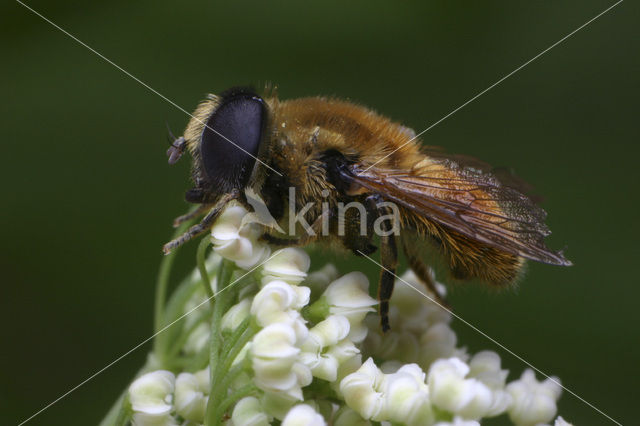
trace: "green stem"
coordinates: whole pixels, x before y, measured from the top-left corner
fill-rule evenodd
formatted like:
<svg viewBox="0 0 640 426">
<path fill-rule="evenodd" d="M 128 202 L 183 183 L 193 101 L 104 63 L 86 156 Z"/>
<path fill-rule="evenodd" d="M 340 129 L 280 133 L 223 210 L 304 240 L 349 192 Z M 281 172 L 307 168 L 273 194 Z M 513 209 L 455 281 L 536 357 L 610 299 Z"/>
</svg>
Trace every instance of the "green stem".
<svg viewBox="0 0 640 426">
<path fill-rule="evenodd" d="M 222 349 L 222 353 L 226 353 L 231 348 L 235 346 L 237 342 L 248 327 L 251 323 L 250 316 L 244 320 L 242 322 L 232 333 L 228 338 L 226 338 Z"/>
<path fill-rule="evenodd" d="M 207 424 L 211 426 L 216 425 L 220 425 L 224 414 L 229 407 L 237 401 L 242 398 L 258 391 L 258 389 L 254 384 L 249 384 L 242 387 L 225 398 L 217 407 L 214 412 L 214 415 L 212 419 L 210 418 Z"/>
<path fill-rule="evenodd" d="M 217 360 L 221 365 L 216 366 L 215 376 L 216 380 L 212 385 L 210 395 L 223 395 L 228 388 L 231 382 L 244 368 L 242 363 L 235 366 L 232 366 L 237 356 L 249 340 L 254 336 L 256 331 L 252 329 L 247 330 L 251 321 L 248 317 L 234 332 L 225 343 L 223 347 L 222 353 L 226 354 L 223 359 Z"/>
<path fill-rule="evenodd" d="M 234 380 L 245 370 L 245 365 L 239 364 L 232 368 L 225 374 L 223 378 L 220 382 L 217 388 L 217 393 L 211 395 L 222 395 L 226 394 L 226 391 Z"/>
<path fill-rule="evenodd" d="M 214 295 L 213 291 L 211 287 L 211 282 L 206 266 L 206 261 L 205 256 L 207 248 L 210 246 L 210 239 L 207 234 L 200 242 L 198 247 L 196 256 L 197 264 L 198 269 L 200 273 L 207 297 L 212 306 L 214 302 L 213 299 Z"/>
<path fill-rule="evenodd" d="M 133 410 L 129 399 L 129 395 L 125 393 L 121 406 L 121 408 L 116 419 L 115 424 L 117 426 L 126 426 L 129 424 L 129 420 L 131 419 L 133 414 Z"/>
<path fill-rule="evenodd" d="M 212 319 L 211 323 L 210 340 L 209 361 L 211 389 L 214 389 L 219 376 L 220 366 L 220 359 L 222 343 L 222 338 L 220 330 L 220 326 L 223 313 L 226 309 L 227 300 L 229 300 L 230 294 L 223 290 L 229 285 L 233 270 L 233 263 L 225 259 L 219 267 L 217 279 L 217 295 L 214 302 Z M 210 393 L 210 396 L 206 411 L 206 416 L 207 424 L 213 424 L 215 407 L 213 402 L 216 398 L 216 395 Z"/>
<path fill-rule="evenodd" d="M 221 369 L 222 372 L 228 371 L 233 363 L 233 362 L 240 352 L 244 347 L 249 340 L 255 335 L 256 331 L 255 329 L 249 329 L 238 337 L 232 347 L 231 345 L 228 353 L 225 357 L 224 362 Z"/>
</svg>

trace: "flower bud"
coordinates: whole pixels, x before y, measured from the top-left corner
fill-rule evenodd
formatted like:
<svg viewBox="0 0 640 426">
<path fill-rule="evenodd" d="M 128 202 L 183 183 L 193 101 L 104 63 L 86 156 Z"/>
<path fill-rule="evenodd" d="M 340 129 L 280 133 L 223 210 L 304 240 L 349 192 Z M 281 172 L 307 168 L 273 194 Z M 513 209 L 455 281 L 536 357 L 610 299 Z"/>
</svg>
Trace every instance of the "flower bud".
<svg viewBox="0 0 640 426">
<path fill-rule="evenodd" d="M 258 240 L 261 233 L 261 226 L 256 223 L 249 223 L 243 219 L 247 216 L 248 212 L 242 205 L 232 204 L 223 211 L 211 229 L 212 242 L 216 253 L 225 258 L 236 262 L 237 266 L 248 270 L 268 257 L 270 252 L 269 246 Z"/>
<path fill-rule="evenodd" d="M 189 373 L 180 373 L 176 379 L 175 386 L 175 405 L 176 413 L 185 419 L 198 422 L 202 422 L 204 419 L 208 398 L 205 394 L 209 389 L 200 385 L 204 384 L 194 375 Z M 205 370 L 208 376 L 208 370 Z"/>
<path fill-rule="evenodd" d="M 279 322 L 266 327 L 256 334 L 251 345 L 252 361 L 256 385 L 266 391 L 284 392 L 300 400 L 302 399 L 301 387 L 310 383 L 310 374 L 305 366 L 297 362 L 297 355 L 301 350 L 295 346 L 296 338 L 295 330 L 290 326 Z"/>
<path fill-rule="evenodd" d="M 223 316 L 221 322 L 221 326 L 222 330 L 234 331 L 250 314 L 251 302 L 249 299 L 243 299 L 238 303 L 230 308 Z"/>
<path fill-rule="evenodd" d="M 299 284 L 306 278 L 310 265 L 310 259 L 308 255 L 304 250 L 297 248 L 289 247 L 274 252 L 270 260 L 265 263 L 262 267 L 263 278 L 261 283 L 264 285 L 273 280 L 281 280 L 293 285 Z"/>
<path fill-rule="evenodd" d="M 327 288 L 322 296 L 329 305 L 329 312 L 334 315 L 340 315 L 346 317 L 349 321 L 351 325 L 349 337 L 354 343 L 361 342 L 366 337 L 367 329 L 362 323 L 367 313 L 375 311 L 374 307 L 378 302 L 368 295 L 368 290 L 369 283 L 366 276 L 360 272 L 352 272 L 339 278 L 331 283 Z"/>
<path fill-rule="evenodd" d="M 175 382 L 175 377 L 173 373 L 163 370 L 157 370 L 143 375 L 134 381 L 129 388 L 129 399 L 133 410 L 132 423 L 135 425 L 161 425 L 172 426 L 177 424 L 170 414 L 173 409 L 172 405 Z"/>
<path fill-rule="evenodd" d="M 129 396 L 132 407 L 134 411 L 160 415 L 169 413 L 172 409 L 172 401 L 175 383 L 175 377 L 173 373 L 165 370 L 157 370 L 143 375 L 134 381 L 129 388 Z"/>
<path fill-rule="evenodd" d="M 380 414 L 384 407 L 384 400 L 383 395 L 379 390 L 382 386 L 385 378 L 384 374 L 376 366 L 370 357 L 357 371 L 345 377 L 340 384 L 340 391 L 344 397 L 346 404 L 361 416 L 366 419 L 375 419 Z"/>
<path fill-rule="evenodd" d="M 434 418 L 431 405 L 429 398 L 429 391 L 425 383 L 425 374 L 417 364 L 409 364 L 403 366 L 395 373 L 387 375 L 384 392 L 385 396 L 385 418 L 395 423 L 401 423 L 412 426 L 431 424 Z"/>
<path fill-rule="evenodd" d="M 305 324 L 306 322 L 302 317 L 298 309 L 308 303 L 310 290 L 306 287 L 300 286 L 293 286 L 283 281 L 276 280 L 270 282 L 262 288 L 254 298 L 251 307 L 251 312 L 255 317 L 258 324 L 264 327 L 268 325 L 277 323 L 291 326 L 295 330 L 297 339 L 295 340 L 303 340 L 307 335 L 308 331 Z"/>
<path fill-rule="evenodd" d="M 337 411 L 334 417 L 333 424 L 335 426 L 371 426 L 371 422 L 368 420 L 362 418 L 357 412 L 346 406 L 344 406 Z"/>
<path fill-rule="evenodd" d="M 480 423 L 474 420 L 466 420 L 458 416 L 457 416 L 450 422 L 439 422 L 434 425 L 435 426 L 480 426 Z"/>
<path fill-rule="evenodd" d="M 491 390 L 483 383 L 475 379 L 467 379 L 466 377 L 470 370 L 468 365 L 456 358 L 436 360 L 429 369 L 428 382 L 431 400 L 436 407 L 449 412 L 460 415 L 468 419 L 477 419 L 486 415 L 493 406 L 493 396 Z"/>
<path fill-rule="evenodd" d="M 556 402 L 561 394 L 561 388 L 557 378 L 553 377 L 540 382 L 536 381 L 534 370 L 528 369 L 523 372 L 520 379 L 508 384 L 505 390 L 512 396 L 512 403 L 508 410 L 509 416 L 515 424 L 524 426 L 550 422 L 557 412 Z"/>
<path fill-rule="evenodd" d="M 241 426 L 268 426 L 270 423 L 267 415 L 263 411 L 262 407 L 258 399 L 254 397 L 246 397 L 237 402 L 232 413 L 231 419 L 234 425 Z"/>
<path fill-rule="evenodd" d="M 305 404 L 300 404 L 293 407 L 287 414 L 282 422 L 282 426 L 325 426 L 326 424 L 324 418 L 311 407 Z"/>
</svg>

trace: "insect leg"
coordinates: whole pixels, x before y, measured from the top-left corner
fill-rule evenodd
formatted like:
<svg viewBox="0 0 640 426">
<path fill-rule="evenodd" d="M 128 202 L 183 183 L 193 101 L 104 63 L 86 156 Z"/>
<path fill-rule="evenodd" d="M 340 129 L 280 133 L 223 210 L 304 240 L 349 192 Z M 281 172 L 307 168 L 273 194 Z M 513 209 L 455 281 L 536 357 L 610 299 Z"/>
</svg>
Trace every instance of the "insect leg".
<svg viewBox="0 0 640 426">
<path fill-rule="evenodd" d="M 177 227 L 181 224 L 194 218 L 199 216 L 205 212 L 205 211 L 209 210 L 214 206 L 211 204 L 201 204 L 194 210 L 190 212 L 180 216 L 174 219 L 173 224 L 173 228 Z"/>
<path fill-rule="evenodd" d="M 395 276 L 394 276 L 397 263 L 397 248 L 395 235 L 391 232 L 394 224 L 384 221 L 381 226 L 385 234 L 390 234 L 381 236 L 380 261 L 383 268 L 381 272 L 378 290 L 379 312 L 382 329 L 384 333 L 390 329 L 388 316 L 389 310 L 389 300 L 393 292 Z"/>
<path fill-rule="evenodd" d="M 422 283 L 426 286 L 428 291 L 432 294 L 436 302 L 442 306 L 450 309 L 450 306 L 442 294 L 438 290 L 433 276 L 428 266 L 424 263 L 408 241 L 403 238 L 402 241 L 403 249 L 410 267 Z"/>
<path fill-rule="evenodd" d="M 270 244 L 277 246 L 289 247 L 292 246 L 301 246 L 302 242 L 300 238 L 282 238 L 274 236 L 270 234 L 265 233 L 259 238 L 262 240 Z"/>
<path fill-rule="evenodd" d="M 342 220 L 344 234 L 342 241 L 344 246 L 358 256 L 373 254 L 378 248 L 373 243 L 373 221 L 378 215 L 378 210 L 374 199 L 366 199 L 363 205 L 366 209 L 363 211 L 348 209 L 343 213 L 343 217 L 338 219 L 339 223 L 338 232 L 340 232 L 340 225 Z"/>
<path fill-rule="evenodd" d="M 186 242 L 210 229 L 221 212 L 228 202 L 239 197 L 237 192 L 232 192 L 234 193 L 227 194 L 220 198 L 207 215 L 203 218 L 201 222 L 191 227 L 184 233 L 177 238 L 167 243 L 163 247 L 163 251 L 165 255 L 170 253 L 174 249 L 180 246 Z"/>
</svg>

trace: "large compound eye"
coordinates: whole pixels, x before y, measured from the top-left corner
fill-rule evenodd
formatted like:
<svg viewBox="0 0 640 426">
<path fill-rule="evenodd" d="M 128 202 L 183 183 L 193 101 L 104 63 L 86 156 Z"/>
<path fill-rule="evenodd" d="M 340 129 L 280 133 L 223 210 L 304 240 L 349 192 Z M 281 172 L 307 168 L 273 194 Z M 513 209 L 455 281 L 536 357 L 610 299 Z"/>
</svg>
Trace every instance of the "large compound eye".
<svg viewBox="0 0 640 426">
<path fill-rule="evenodd" d="M 245 187 L 251 175 L 258 154 L 266 117 L 266 110 L 263 100 L 256 95 L 244 92 L 223 95 L 220 105 L 207 121 L 206 126 L 202 134 L 200 149 L 202 164 L 205 173 L 214 190 L 219 193 Z"/>
</svg>

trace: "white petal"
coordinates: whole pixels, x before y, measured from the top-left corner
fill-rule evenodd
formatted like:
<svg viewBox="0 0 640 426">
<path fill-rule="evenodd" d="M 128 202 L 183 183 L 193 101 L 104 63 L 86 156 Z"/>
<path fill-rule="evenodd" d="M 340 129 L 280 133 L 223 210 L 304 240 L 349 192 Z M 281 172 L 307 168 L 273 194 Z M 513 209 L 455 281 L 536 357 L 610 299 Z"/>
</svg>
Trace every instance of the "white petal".
<svg viewBox="0 0 640 426">
<path fill-rule="evenodd" d="M 129 388 L 129 396 L 132 407 L 134 411 L 151 415 L 159 415 L 168 414 L 172 409 L 172 395 L 174 391 L 175 377 L 173 373 L 165 370 L 157 370 L 143 375 L 134 381 Z"/>
<path fill-rule="evenodd" d="M 501 358 L 497 353 L 490 351 L 481 351 L 473 356 L 469 363 L 470 371 L 469 376 L 476 378 L 484 383 L 493 389 L 500 389 L 504 387 L 507 375 L 508 375 L 508 370 L 501 370 Z"/>
<path fill-rule="evenodd" d="M 281 323 L 277 323 L 268 326 L 256 334 L 251 344 L 252 362 L 256 385 L 264 390 L 273 390 L 286 393 L 298 399 L 302 399 L 300 378 L 301 372 L 296 369 L 297 357 L 300 349 L 295 346 L 296 336 L 295 330 L 290 326 Z"/>
<path fill-rule="evenodd" d="M 309 287 L 303 286 L 294 286 L 294 290 L 296 293 L 296 297 L 294 302 L 291 307 L 298 310 L 309 304 L 310 297 L 311 291 Z"/>
<path fill-rule="evenodd" d="M 286 392 L 298 386 L 298 376 L 291 370 L 295 360 L 279 359 L 266 359 L 254 358 L 252 364 L 255 375 L 255 382 L 257 386 L 264 390 L 274 390 Z"/>
<path fill-rule="evenodd" d="M 251 301 L 248 299 L 243 299 L 238 303 L 230 308 L 224 315 L 221 321 L 221 328 L 224 330 L 234 330 L 249 316 L 251 307 Z"/>
<path fill-rule="evenodd" d="M 305 404 L 300 404 L 292 408 L 287 414 L 282 422 L 282 426 L 322 426 L 326 425 L 324 418 L 311 407 Z"/>
<path fill-rule="evenodd" d="M 333 315 L 317 324 L 317 325 L 310 329 L 309 334 L 314 336 L 323 348 L 334 345 L 343 339 L 348 335 L 350 328 L 349 320 L 342 316 Z"/>
<path fill-rule="evenodd" d="M 132 416 L 132 426 L 178 426 L 177 421 L 169 414 L 157 415 L 153 415 L 141 412 L 134 412 Z"/>
<path fill-rule="evenodd" d="M 376 300 L 369 296 L 368 291 L 369 282 L 366 276 L 361 272 L 356 271 L 345 275 L 332 282 L 326 290 L 324 294 L 330 305 L 336 307 L 359 308 L 368 308 L 377 304 Z"/>
<path fill-rule="evenodd" d="M 256 254 L 254 251 L 254 243 L 248 239 L 243 237 L 239 237 L 234 239 L 226 240 L 219 242 L 216 240 L 213 241 L 214 245 L 214 249 L 216 253 L 225 258 L 230 260 L 237 261 L 247 259 L 251 259 Z"/>
<path fill-rule="evenodd" d="M 313 378 L 312 374 L 310 370 L 307 366 L 300 362 L 297 362 L 293 364 L 292 370 L 295 374 L 297 376 L 298 382 L 302 387 L 307 386 L 312 382 Z"/>
<path fill-rule="evenodd" d="M 268 417 L 257 398 L 253 397 L 246 397 L 237 402 L 232 413 L 231 419 L 234 425 L 239 426 L 266 426 L 270 425 Z"/>
<path fill-rule="evenodd" d="M 333 426 L 371 426 L 370 421 L 364 419 L 355 411 L 348 407 L 344 406 L 338 410 L 338 411 L 335 415 L 333 422 Z"/>
<path fill-rule="evenodd" d="M 200 383 L 195 375 L 187 373 L 180 373 L 176 379 L 175 386 L 175 407 L 177 414 L 186 419 L 199 422 L 203 422 L 208 399 L 200 389 Z"/>
<path fill-rule="evenodd" d="M 329 283 L 330 283 L 338 277 L 338 270 L 333 264 L 329 263 L 321 268 L 313 272 L 308 275 L 305 281 L 306 284 L 315 289 L 325 289 Z"/>
<path fill-rule="evenodd" d="M 451 422 L 439 422 L 434 425 L 435 426 L 480 426 L 480 423 L 474 420 L 466 420 L 460 417 L 456 416 Z"/>
<path fill-rule="evenodd" d="M 339 364 L 336 358 L 330 355 L 321 355 L 318 359 L 318 361 L 315 365 L 311 370 L 314 376 L 327 381 L 332 382 L 336 380 L 338 371 Z"/>
<path fill-rule="evenodd" d="M 539 423 L 547 423 L 551 421 L 556 414 L 557 410 L 556 402 L 560 395 L 561 387 L 552 380 L 557 380 L 556 378 L 548 379 L 542 382 L 538 382 L 535 377 L 535 373 L 531 370 L 527 368 L 523 373 L 520 379 L 508 384 L 506 390 L 512 398 L 512 403 L 508 410 L 509 415 L 512 421 L 519 425 L 531 425 Z"/>
<path fill-rule="evenodd" d="M 268 245 L 261 242 L 252 241 L 252 251 L 251 255 L 237 260 L 235 262 L 238 267 L 243 269 L 248 270 L 263 262 L 269 257 L 271 253 L 271 249 Z"/>
<path fill-rule="evenodd" d="M 420 365 L 429 365 L 437 359 L 449 358 L 455 355 L 457 340 L 456 335 L 447 323 L 440 322 L 430 327 L 420 338 Z"/>
<path fill-rule="evenodd" d="M 490 389 L 481 382 L 475 379 L 464 379 L 469 372 L 469 367 L 457 358 L 451 358 L 446 360 L 439 360 L 433 363 L 428 374 L 428 383 L 431 399 L 434 405 L 443 410 L 460 415 L 466 418 L 477 419 L 484 416 L 493 406 L 493 395 Z"/>
<path fill-rule="evenodd" d="M 201 323 L 192 331 L 184 345 L 183 349 L 186 354 L 194 354 L 198 353 L 207 346 L 209 342 L 210 330 L 210 325 L 206 323 Z"/>
<path fill-rule="evenodd" d="M 424 383 L 426 378 L 426 374 L 417 364 L 413 363 L 404 365 L 399 369 L 398 368 L 397 373 L 400 373 L 409 375 L 415 379 L 417 383 Z"/>
<path fill-rule="evenodd" d="M 272 358 L 283 358 L 297 355 L 300 350 L 294 346 L 296 339 L 295 331 L 292 327 L 279 323 L 267 326 L 255 335 L 252 344 L 252 352 L 255 357 Z"/>
<path fill-rule="evenodd" d="M 193 374 L 198 382 L 198 389 L 205 394 L 208 394 L 210 389 L 210 372 L 209 367 L 204 369 Z"/>
<path fill-rule="evenodd" d="M 413 367 L 403 371 L 399 370 L 397 373 L 388 375 L 385 387 L 385 417 L 392 421 L 407 424 L 430 424 L 433 420 L 433 415 L 426 385 L 418 378 L 425 375 L 424 373 L 413 371 Z M 413 365 L 419 370 L 416 364 Z"/>
<path fill-rule="evenodd" d="M 348 406 L 353 409 L 366 419 L 372 419 L 379 415 L 384 407 L 384 398 L 382 393 L 377 391 L 378 387 L 382 387 L 384 380 L 384 375 L 375 365 L 370 357 L 357 371 L 345 377 L 340 383 L 340 390 Z"/>
<path fill-rule="evenodd" d="M 331 355 L 337 359 L 339 363 L 345 362 L 360 353 L 360 350 L 354 345 L 352 341 L 345 339 L 333 346 L 327 351 L 327 355 Z"/>
<path fill-rule="evenodd" d="M 283 420 L 291 407 L 300 401 L 298 398 L 292 396 L 282 392 L 266 392 L 261 398 L 261 404 L 267 414 L 274 417 L 279 420 Z"/>
<path fill-rule="evenodd" d="M 565 420 L 560 416 L 558 416 L 555 421 L 554 424 L 554 426 L 573 426 Z"/>
<path fill-rule="evenodd" d="M 251 312 L 256 318 L 260 325 L 267 325 L 276 322 L 272 317 L 285 312 L 296 302 L 297 294 L 292 286 L 283 281 L 272 281 L 263 287 L 256 295 L 253 300 L 251 307 Z"/>
<path fill-rule="evenodd" d="M 240 205 L 230 205 L 222 212 L 211 229 L 211 234 L 214 240 L 220 241 L 231 240 L 237 238 L 241 227 L 242 219 L 248 212 L 245 208 Z"/>
<path fill-rule="evenodd" d="M 297 284 L 303 281 L 307 275 L 310 264 L 310 258 L 303 249 L 288 247 L 274 252 L 270 260 L 262 266 L 264 276 L 262 280 L 263 284 L 265 284 L 273 279 L 281 279 L 293 284 Z"/>
</svg>

